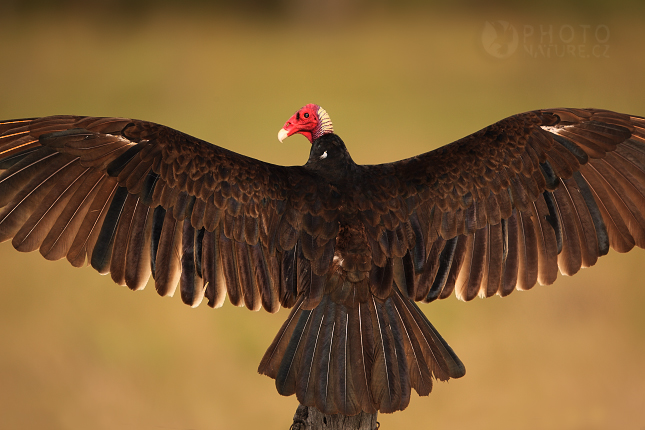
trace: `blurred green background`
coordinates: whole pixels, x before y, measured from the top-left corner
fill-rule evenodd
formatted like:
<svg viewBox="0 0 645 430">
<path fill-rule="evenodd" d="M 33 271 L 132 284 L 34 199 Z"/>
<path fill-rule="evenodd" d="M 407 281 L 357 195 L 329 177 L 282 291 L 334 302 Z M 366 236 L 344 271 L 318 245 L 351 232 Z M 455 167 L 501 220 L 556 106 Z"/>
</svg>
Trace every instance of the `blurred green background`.
<svg viewBox="0 0 645 430">
<path fill-rule="evenodd" d="M 4 1 L 0 6 L 0 119 L 68 113 L 103 116 L 126 116 L 158 122 L 247 155 L 278 164 L 304 164 L 310 147 L 302 136 L 277 143 L 276 132 L 298 107 L 311 102 L 323 105 L 358 163 L 378 163 L 408 157 L 452 141 L 514 113 L 546 107 L 598 107 L 645 116 L 645 7 L 637 1 L 455 3 L 449 7 L 438 2 L 245 0 L 240 2 L 102 1 L 89 6 L 80 1 Z M 37 254 L 19 254 L 6 242 L 0 249 L 0 429 L 214 429 L 247 428 L 288 429 L 297 405 L 296 398 L 278 396 L 272 379 L 255 374 L 259 360 L 288 313 L 271 315 L 233 308 L 228 302 L 219 310 L 187 308 L 177 299 L 159 299 L 151 287 L 135 294 L 86 268 L 78 271 L 65 262 L 46 262 Z M 528 292 L 464 303 L 452 298 L 422 308 L 468 367 L 464 379 L 438 384 L 426 399 L 414 395 L 407 411 L 378 417 L 382 428 L 535 429 L 570 429 L 645 428 L 645 367 L 645 252 L 639 249 L 622 256 L 613 251 L 595 267 Z"/>
</svg>

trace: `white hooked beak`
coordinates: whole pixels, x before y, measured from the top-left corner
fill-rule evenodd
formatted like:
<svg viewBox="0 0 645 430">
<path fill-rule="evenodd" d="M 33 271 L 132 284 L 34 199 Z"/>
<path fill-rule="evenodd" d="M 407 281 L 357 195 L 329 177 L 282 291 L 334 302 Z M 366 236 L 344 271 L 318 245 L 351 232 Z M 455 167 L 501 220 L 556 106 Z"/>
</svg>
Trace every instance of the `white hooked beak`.
<svg viewBox="0 0 645 430">
<path fill-rule="evenodd" d="M 286 129 L 282 128 L 279 132 L 278 135 L 278 139 L 281 143 L 288 137 L 288 133 L 289 133 Z"/>
</svg>

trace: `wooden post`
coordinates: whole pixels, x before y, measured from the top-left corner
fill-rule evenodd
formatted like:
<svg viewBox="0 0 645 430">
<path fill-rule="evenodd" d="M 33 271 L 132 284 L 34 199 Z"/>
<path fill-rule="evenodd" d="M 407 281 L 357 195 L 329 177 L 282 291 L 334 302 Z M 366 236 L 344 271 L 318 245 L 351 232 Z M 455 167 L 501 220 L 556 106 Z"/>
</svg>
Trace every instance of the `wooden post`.
<svg viewBox="0 0 645 430">
<path fill-rule="evenodd" d="M 378 429 L 379 425 L 377 421 L 377 413 L 371 414 L 362 412 L 354 416 L 345 416 L 340 414 L 332 415 L 328 415 L 324 414 L 314 407 L 308 407 L 300 404 L 296 410 L 290 430 L 316 430 L 320 429 L 327 430 L 374 430 Z"/>
</svg>

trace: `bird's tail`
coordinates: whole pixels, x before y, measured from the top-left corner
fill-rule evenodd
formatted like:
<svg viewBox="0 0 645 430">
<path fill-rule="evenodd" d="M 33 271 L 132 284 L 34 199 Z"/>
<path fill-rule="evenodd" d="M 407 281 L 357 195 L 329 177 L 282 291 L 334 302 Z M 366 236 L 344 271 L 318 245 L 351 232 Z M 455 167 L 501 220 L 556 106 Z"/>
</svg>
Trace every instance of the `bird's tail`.
<svg viewBox="0 0 645 430">
<path fill-rule="evenodd" d="M 409 403 L 411 387 L 420 395 L 427 395 L 432 391 L 433 379 L 446 380 L 463 376 L 466 368 L 414 302 L 406 298 L 395 286 L 393 294 L 384 301 L 370 295 L 367 301 L 353 305 L 335 303 L 330 295 L 325 295 L 314 309 L 304 309 L 302 295 L 296 303 L 289 316 L 261 361 L 258 371 L 275 379 L 278 392 L 283 395 L 296 395 L 301 404 L 314 407 L 327 414 L 354 415 L 361 412 L 373 413 L 377 411 L 388 413 L 405 409 Z"/>
</svg>

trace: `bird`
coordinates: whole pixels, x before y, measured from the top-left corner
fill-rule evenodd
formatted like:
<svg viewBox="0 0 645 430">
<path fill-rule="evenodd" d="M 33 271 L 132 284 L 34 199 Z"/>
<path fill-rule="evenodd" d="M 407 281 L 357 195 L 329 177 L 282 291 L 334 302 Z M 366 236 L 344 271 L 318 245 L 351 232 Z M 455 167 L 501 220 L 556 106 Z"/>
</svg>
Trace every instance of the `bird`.
<svg viewBox="0 0 645 430">
<path fill-rule="evenodd" d="M 417 305 L 454 296 L 465 302 L 554 283 L 559 272 L 570 276 L 593 264 L 611 248 L 621 253 L 645 245 L 645 118 L 598 109 L 561 108 L 537 110 L 510 116 L 443 147 L 403 160 L 375 165 L 356 165 L 324 108 L 310 103 L 294 113 L 277 134 L 280 141 L 299 133 L 311 143 L 309 158 L 303 166 L 281 166 L 259 161 L 159 124 L 123 117 L 56 116 L 0 121 L 0 241 L 9 241 L 18 252 L 38 251 L 47 260 L 67 259 L 75 268 L 87 265 L 135 291 L 144 288 L 152 276 L 157 294 L 170 297 L 178 290 L 182 301 L 193 308 L 204 301 L 212 308 L 222 307 L 227 297 L 233 305 L 275 313 L 282 307 L 291 311 L 259 364 L 258 372 L 275 379 L 277 392 L 328 414 L 390 413 L 406 409 L 413 388 L 422 397 L 432 392 L 434 382 L 464 377 L 466 367 Z"/>
</svg>

